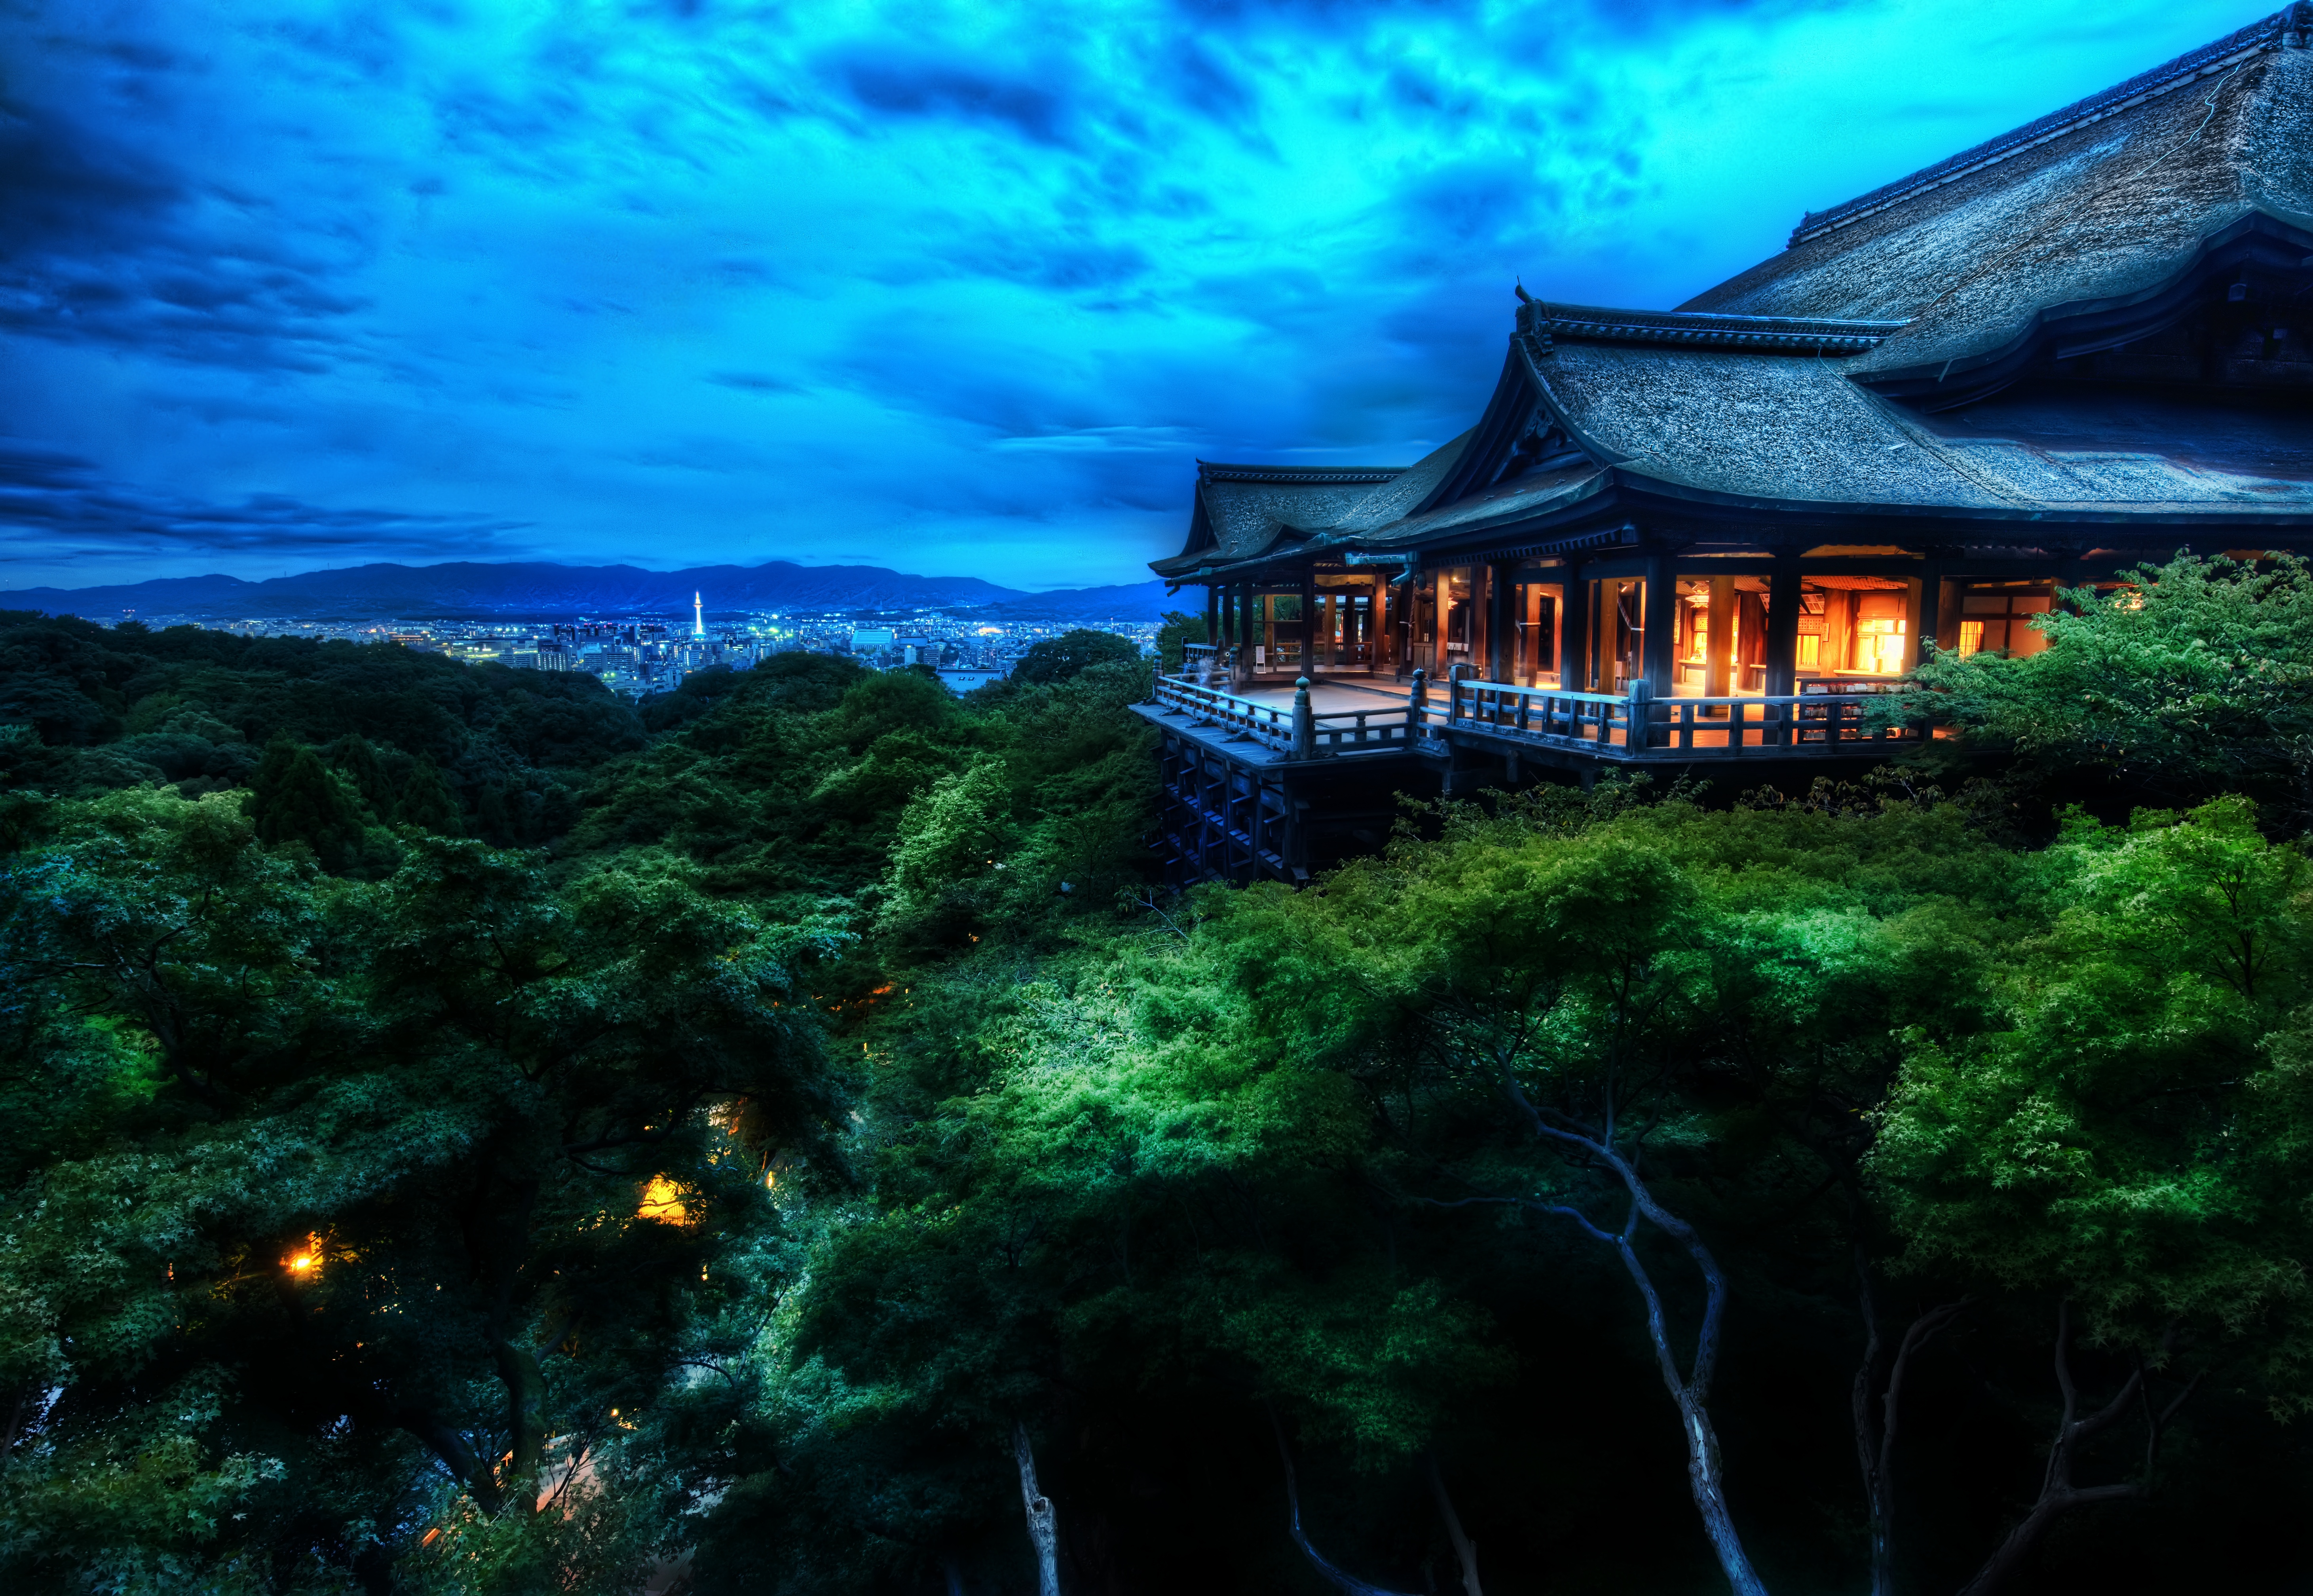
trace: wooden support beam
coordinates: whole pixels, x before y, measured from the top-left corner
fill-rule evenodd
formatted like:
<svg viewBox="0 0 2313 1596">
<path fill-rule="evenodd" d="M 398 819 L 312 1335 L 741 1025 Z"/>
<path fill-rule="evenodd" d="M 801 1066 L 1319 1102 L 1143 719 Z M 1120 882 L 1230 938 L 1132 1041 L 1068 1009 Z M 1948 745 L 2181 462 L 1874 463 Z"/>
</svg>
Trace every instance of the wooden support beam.
<svg viewBox="0 0 2313 1596">
<path fill-rule="evenodd" d="M 1725 697 L 1730 693 L 1729 681 L 1737 599 L 1734 577 L 1714 573 L 1710 579 L 1708 620 L 1705 639 L 1705 697 Z"/>
<path fill-rule="evenodd" d="M 1586 562 L 1569 559 L 1565 568 L 1563 601 L 1561 605 L 1559 667 L 1561 686 L 1569 692 L 1589 691 L 1592 652 L 1589 624 L 1595 604 L 1587 574 L 1589 568 Z"/>
<path fill-rule="evenodd" d="M 1300 578 L 1300 605 L 1302 616 L 1302 647 L 1299 670 L 1304 674 L 1315 666 L 1319 638 L 1316 611 L 1317 595 L 1313 560 L 1303 567 Z"/>
<path fill-rule="evenodd" d="M 1911 635 L 1911 648 L 1903 658 L 1907 666 L 1914 666 L 1927 657 L 1927 646 L 1943 635 L 1943 561 L 1930 559 L 1920 575 L 1919 623 Z"/>
<path fill-rule="evenodd" d="M 1252 612 L 1253 591 L 1253 585 L 1248 581 L 1237 584 L 1235 590 L 1236 615 L 1236 661 L 1232 675 L 1233 684 L 1242 687 L 1248 678 L 1252 666 Z"/>
<path fill-rule="evenodd" d="M 1648 555 L 1643 595 L 1641 675 L 1658 699 L 1671 697 L 1675 680 L 1676 585 L 1675 560 L 1668 552 L 1659 552 Z"/>
<path fill-rule="evenodd" d="M 1765 692 L 1768 696 L 1789 696 L 1796 691 L 1796 664 L 1801 598 L 1801 579 L 1799 560 L 1794 553 L 1778 558 L 1771 572 L 1768 604 L 1768 637 L 1766 655 Z"/>
<path fill-rule="evenodd" d="M 1492 561 L 1486 569 L 1487 590 L 1487 639 L 1486 665 L 1487 679 L 1495 682 L 1508 682 L 1513 667 L 1510 655 L 1515 629 L 1510 597 L 1517 590 L 1514 585 L 1516 561 Z"/>
</svg>

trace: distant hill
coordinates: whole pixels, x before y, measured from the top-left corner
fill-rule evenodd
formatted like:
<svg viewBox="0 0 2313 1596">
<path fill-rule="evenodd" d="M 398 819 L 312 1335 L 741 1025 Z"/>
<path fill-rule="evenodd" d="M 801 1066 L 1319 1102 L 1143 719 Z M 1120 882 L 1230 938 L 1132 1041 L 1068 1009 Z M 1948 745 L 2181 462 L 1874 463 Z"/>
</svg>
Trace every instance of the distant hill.
<svg viewBox="0 0 2313 1596">
<path fill-rule="evenodd" d="M 0 592 L 0 608 L 36 610 L 111 622 L 131 609 L 142 616 L 182 615 L 208 620 L 274 617 L 452 619 L 681 613 L 689 611 L 694 591 L 703 594 L 708 613 L 788 609 L 909 609 L 926 606 L 998 606 L 1020 618 L 1155 620 L 1161 610 L 1161 582 L 1033 595 L 973 578 L 921 577 L 866 566 L 805 566 L 774 560 L 752 568 L 725 565 L 661 573 L 628 566 L 583 567 L 539 562 L 459 562 L 423 567 L 382 564 L 316 571 L 255 582 L 218 575 L 75 589 L 47 587 Z"/>
<path fill-rule="evenodd" d="M 1004 599 L 989 606 L 997 615 L 1016 619 L 1155 621 L 1168 610 L 1203 610 L 1200 592 L 1165 599 L 1164 581 L 1153 579 L 1143 583 L 1059 590 Z"/>
</svg>

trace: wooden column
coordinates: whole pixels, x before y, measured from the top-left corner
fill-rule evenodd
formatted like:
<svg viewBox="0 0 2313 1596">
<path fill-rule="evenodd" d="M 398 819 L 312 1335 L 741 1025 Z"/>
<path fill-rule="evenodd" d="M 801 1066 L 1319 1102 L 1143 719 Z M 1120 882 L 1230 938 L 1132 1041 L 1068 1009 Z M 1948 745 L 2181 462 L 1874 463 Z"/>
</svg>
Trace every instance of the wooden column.
<svg viewBox="0 0 2313 1596">
<path fill-rule="evenodd" d="M 1641 675 L 1658 700 L 1671 697 L 1675 680 L 1676 612 L 1676 578 L 1673 557 L 1667 553 L 1650 553 L 1646 560 L 1643 594 Z"/>
<path fill-rule="evenodd" d="M 1248 581 L 1239 583 L 1236 589 L 1236 664 L 1232 679 L 1240 686 L 1246 683 L 1253 667 L 1251 616 L 1253 586 Z"/>
<path fill-rule="evenodd" d="M 1517 590 L 1514 582 L 1517 562 L 1498 560 L 1490 563 L 1487 568 L 1488 595 L 1487 613 L 1488 621 L 1487 679 L 1499 683 L 1509 683 L 1514 674 L 1512 653 L 1516 618 L 1512 607 L 1512 596 Z"/>
<path fill-rule="evenodd" d="M 1209 585 L 1206 609 L 1206 631 L 1204 640 L 1208 643 L 1219 643 L 1222 637 L 1219 620 L 1221 589 L 1218 584 Z"/>
<path fill-rule="evenodd" d="M 1729 681 L 1737 597 L 1734 578 L 1730 576 L 1714 576 L 1710 579 L 1704 697 L 1726 697 L 1731 692 Z"/>
<path fill-rule="evenodd" d="M 1590 684 L 1590 623 L 1593 598 L 1584 575 L 1585 562 L 1570 558 L 1566 561 L 1561 621 L 1559 672 L 1561 687 L 1566 691 L 1587 692 Z"/>
<path fill-rule="evenodd" d="M 1939 584 L 1933 562 L 1929 562 L 1921 577 L 1909 581 L 1906 606 L 1907 635 L 1904 661 L 1906 671 L 1917 666 L 1924 656 L 1923 644 L 1936 634 Z"/>
<path fill-rule="evenodd" d="M 1318 639 L 1316 608 L 1316 590 L 1313 563 L 1302 569 L 1300 583 L 1300 604 L 1302 617 L 1302 647 L 1299 674 L 1305 675 L 1315 667 Z"/>
<path fill-rule="evenodd" d="M 1788 696 L 1796 692 L 1796 661 L 1801 600 L 1801 580 L 1796 554 L 1778 554 L 1770 577 L 1765 680 L 1767 696 Z"/>
</svg>

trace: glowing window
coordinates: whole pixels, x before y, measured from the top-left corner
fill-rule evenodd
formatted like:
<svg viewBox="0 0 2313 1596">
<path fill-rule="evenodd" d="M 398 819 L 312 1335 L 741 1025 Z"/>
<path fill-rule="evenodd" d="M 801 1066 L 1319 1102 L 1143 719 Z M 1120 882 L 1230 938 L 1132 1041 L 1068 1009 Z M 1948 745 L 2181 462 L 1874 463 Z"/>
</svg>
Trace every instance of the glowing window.
<svg viewBox="0 0 2313 1596">
<path fill-rule="evenodd" d="M 1959 629 L 1958 652 L 1961 657 L 1966 658 L 1981 650 L 1983 647 L 1984 625 L 1982 621 L 1962 621 Z"/>
</svg>

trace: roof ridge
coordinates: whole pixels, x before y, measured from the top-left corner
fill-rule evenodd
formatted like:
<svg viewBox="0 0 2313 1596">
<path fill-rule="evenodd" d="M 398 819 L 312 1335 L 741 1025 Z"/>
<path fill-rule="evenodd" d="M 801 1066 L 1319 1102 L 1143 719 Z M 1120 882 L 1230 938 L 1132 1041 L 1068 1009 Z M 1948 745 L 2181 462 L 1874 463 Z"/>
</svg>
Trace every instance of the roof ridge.
<svg viewBox="0 0 2313 1596">
<path fill-rule="evenodd" d="M 1887 207 L 1916 193 L 1948 183 L 2035 147 L 2077 128 L 2098 121 L 2226 68 L 2265 49 L 2313 48 L 2313 0 L 2293 0 L 2292 4 L 2232 33 L 1998 137 L 1824 211 L 1806 213 L 1791 233 L 1787 247 L 1798 245 Z"/>
<path fill-rule="evenodd" d="M 1724 348 L 1851 353 L 1869 349 L 1909 323 L 1905 321 L 1781 316 L 1681 311 L 1654 311 L 1564 304 L 1532 298 L 1519 307 L 1520 331 L 1542 336 L 1545 343 L 1553 337 Z"/>
</svg>

